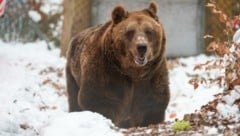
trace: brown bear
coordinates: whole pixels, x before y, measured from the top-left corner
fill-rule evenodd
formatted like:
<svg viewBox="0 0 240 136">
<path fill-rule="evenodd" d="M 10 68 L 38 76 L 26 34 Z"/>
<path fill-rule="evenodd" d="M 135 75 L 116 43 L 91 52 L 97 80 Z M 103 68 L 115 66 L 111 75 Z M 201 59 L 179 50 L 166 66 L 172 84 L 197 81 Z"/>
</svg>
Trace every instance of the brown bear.
<svg viewBox="0 0 240 136">
<path fill-rule="evenodd" d="M 170 92 L 169 93 L 168 71 L 166 66 L 165 47 L 165 35 L 163 27 L 159 21 L 157 15 L 157 5 L 151 2 L 147 8 L 140 11 L 127 12 L 122 6 L 118 6 L 113 9 L 111 20 L 104 24 L 89 28 L 83 31 L 74 37 L 71 42 L 68 51 L 66 70 L 69 107 L 69 112 L 88 110 L 100 113 L 113 121 L 115 125 L 125 128 L 140 126 L 146 126 L 164 121 L 165 110 L 169 102 Z"/>
</svg>

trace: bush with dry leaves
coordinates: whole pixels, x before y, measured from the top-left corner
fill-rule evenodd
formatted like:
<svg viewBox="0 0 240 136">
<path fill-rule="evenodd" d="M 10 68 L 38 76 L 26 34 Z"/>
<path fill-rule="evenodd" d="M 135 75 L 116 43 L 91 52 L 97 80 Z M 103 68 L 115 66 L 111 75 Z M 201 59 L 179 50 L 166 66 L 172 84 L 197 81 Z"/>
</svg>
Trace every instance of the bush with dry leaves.
<svg viewBox="0 0 240 136">
<path fill-rule="evenodd" d="M 233 89 L 235 85 L 240 85 L 240 44 L 235 41 L 235 43 L 232 39 L 233 36 L 235 32 L 234 21 L 235 23 L 237 19 L 239 23 L 240 21 L 240 17 L 236 16 L 235 18 L 231 18 L 226 15 L 223 11 L 216 6 L 216 1 L 214 0 L 210 0 L 206 5 L 206 7 L 210 9 L 213 15 L 217 16 L 220 23 L 224 24 L 224 29 L 222 30 L 222 34 L 223 34 L 227 37 L 228 37 L 227 41 L 223 41 L 223 40 L 219 38 L 209 34 L 206 34 L 203 38 L 207 39 L 205 38 L 211 39 L 212 42 L 207 46 L 206 51 L 215 54 L 217 57 L 214 59 L 203 64 L 199 64 L 195 66 L 194 70 L 207 70 L 205 71 L 214 70 L 219 70 L 223 72 L 214 78 L 201 77 L 195 78 L 193 78 L 188 82 L 194 86 L 194 89 L 198 88 L 199 84 L 207 83 L 208 84 L 216 83 L 220 86 L 224 86 L 225 91 Z"/>
</svg>

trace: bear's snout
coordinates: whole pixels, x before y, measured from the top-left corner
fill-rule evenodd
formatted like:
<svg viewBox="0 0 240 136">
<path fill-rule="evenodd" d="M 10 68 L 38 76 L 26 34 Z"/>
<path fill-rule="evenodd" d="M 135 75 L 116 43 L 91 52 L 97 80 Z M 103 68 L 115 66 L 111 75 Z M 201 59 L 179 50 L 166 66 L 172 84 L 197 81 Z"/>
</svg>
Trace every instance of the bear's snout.
<svg viewBox="0 0 240 136">
<path fill-rule="evenodd" d="M 147 43 L 148 43 L 145 37 L 141 35 L 142 36 L 137 36 L 136 41 L 137 39 L 136 44 L 136 49 L 138 53 L 139 57 L 144 58 L 147 51 Z"/>
</svg>

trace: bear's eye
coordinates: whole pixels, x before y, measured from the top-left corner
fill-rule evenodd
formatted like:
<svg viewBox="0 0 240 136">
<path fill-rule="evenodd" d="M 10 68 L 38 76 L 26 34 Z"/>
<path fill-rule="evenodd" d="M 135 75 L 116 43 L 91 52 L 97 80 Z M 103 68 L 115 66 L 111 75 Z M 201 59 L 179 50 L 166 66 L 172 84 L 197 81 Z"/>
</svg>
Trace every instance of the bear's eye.
<svg viewBox="0 0 240 136">
<path fill-rule="evenodd" d="M 149 36 L 151 36 L 153 32 L 150 30 L 145 30 L 145 34 Z"/>
<path fill-rule="evenodd" d="M 153 40 L 154 32 L 153 30 L 148 29 L 144 31 L 144 32 L 146 36 L 150 42 Z"/>
<path fill-rule="evenodd" d="M 126 36 L 129 41 L 131 41 L 135 33 L 135 30 L 129 30 L 126 32 Z"/>
</svg>

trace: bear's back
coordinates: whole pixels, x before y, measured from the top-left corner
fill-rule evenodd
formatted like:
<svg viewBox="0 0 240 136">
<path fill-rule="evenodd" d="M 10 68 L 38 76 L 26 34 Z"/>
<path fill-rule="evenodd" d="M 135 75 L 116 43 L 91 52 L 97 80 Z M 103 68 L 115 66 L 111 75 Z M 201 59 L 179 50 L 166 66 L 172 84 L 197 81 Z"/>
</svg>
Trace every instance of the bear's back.
<svg viewBox="0 0 240 136">
<path fill-rule="evenodd" d="M 82 31 L 72 38 L 72 39 L 68 48 L 67 54 L 68 58 L 74 58 L 78 56 L 79 56 L 80 53 L 81 55 L 82 49 L 86 46 L 92 45 L 88 43 L 97 38 L 94 38 L 97 36 L 101 29 L 103 25 L 96 25 L 98 26 L 91 27 Z M 95 39 L 90 39 L 93 38 Z"/>
<path fill-rule="evenodd" d="M 104 34 L 111 24 L 110 20 L 109 22 L 92 27 L 89 28 L 82 31 L 72 38 L 72 39 L 69 46 L 68 45 L 67 58 L 67 66 L 72 73 L 73 74 L 75 74 L 79 75 L 81 70 L 80 69 L 82 62 L 84 58 L 90 58 L 89 56 L 95 57 L 93 56 L 98 56 L 95 52 L 99 50 L 100 42 L 101 38 Z"/>
</svg>

